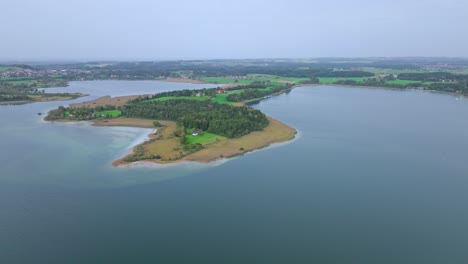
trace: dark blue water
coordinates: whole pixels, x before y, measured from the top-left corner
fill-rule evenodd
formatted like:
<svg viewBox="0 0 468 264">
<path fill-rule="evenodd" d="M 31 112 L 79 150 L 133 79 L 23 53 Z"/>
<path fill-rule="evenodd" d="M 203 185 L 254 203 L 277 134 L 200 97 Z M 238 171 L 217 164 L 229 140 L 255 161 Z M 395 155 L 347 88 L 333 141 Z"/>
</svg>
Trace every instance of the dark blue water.
<svg viewBox="0 0 468 264">
<path fill-rule="evenodd" d="M 81 125 L 46 125 L 53 138 L 75 138 L 76 143 L 70 145 L 61 139 L 56 147 L 48 147 L 51 143 L 33 136 L 42 124 L 27 119 L 23 122 L 22 133 L 12 125 L 2 129 L 0 142 L 1 146 L 0 157 L 5 161 L 0 170 L 0 263 L 466 263 L 468 259 L 468 177 L 468 164 L 466 160 L 468 148 L 468 102 L 449 95 L 417 91 L 402 91 L 317 86 L 294 89 L 291 93 L 272 98 L 255 105 L 258 109 L 299 129 L 299 137 L 290 143 L 251 153 L 215 166 L 179 166 L 167 168 L 152 167 L 119 169 L 108 168 L 113 155 L 142 135 L 146 131 L 116 132 L 108 137 L 95 134 L 104 150 L 94 150 L 91 132 L 101 129 Z M 10 117 L 24 116 L 30 106 L 0 108 L 2 124 Z M 40 165 L 29 167 L 28 160 L 41 159 Z M 39 150 L 25 151 L 32 141 Z M 66 164 L 61 170 L 55 169 L 57 160 Z M 69 148 L 78 148 L 78 153 L 71 157 Z"/>
</svg>

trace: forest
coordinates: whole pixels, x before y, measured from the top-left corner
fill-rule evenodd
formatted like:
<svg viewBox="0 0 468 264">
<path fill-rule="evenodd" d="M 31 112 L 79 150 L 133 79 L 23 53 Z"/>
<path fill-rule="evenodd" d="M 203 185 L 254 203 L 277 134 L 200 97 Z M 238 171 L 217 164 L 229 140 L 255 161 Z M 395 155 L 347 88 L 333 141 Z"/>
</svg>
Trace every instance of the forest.
<svg viewBox="0 0 468 264">
<path fill-rule="evenodd" d="M 188 129 L 193 129 L 212 133 L 230 138 L 240 137 L 254 131 L 260 131 L 270 123 L 264 114 L 258 110 L 244 106 L 234 106 L 216 103 L 209 101 L 183 100 L 171 100 L 169 101 L 134 101 L 117 108 L 110 106 L 95 108 L 86 107 L 74 108 L 65 107 L 61 106 L 57 109 L 50 111 L 45 119 L 49 121 L 67 119 L 80 121 L 85 120 L 92 120 L 98 118 L 108 118 L 107 116 L 101 117 L 98 113 L 105 110 L 112 110 L 116 109 L 121 111 L 121 116 L 126 117 L 160 120 L 167 120 L 176 121 L 179 126 Z"/>
<path fill-rule="evenodd" d="M 268 120 L 264 114 L 258 110 L 243 106 L 238 107 L 225 104 L 214 103 L 210 101 L 182 100 L 172 100 L 168 101 L 155 101 L 125 104 L 121 109 L 123 116 L 128 117 L 151 119 L 168 120 L 177 121 L 178 125 L 190 129 L 200 130 L 231 138 L 240 137 L 254 131 L 260 131 L 269 124 Z"/>
</svg>

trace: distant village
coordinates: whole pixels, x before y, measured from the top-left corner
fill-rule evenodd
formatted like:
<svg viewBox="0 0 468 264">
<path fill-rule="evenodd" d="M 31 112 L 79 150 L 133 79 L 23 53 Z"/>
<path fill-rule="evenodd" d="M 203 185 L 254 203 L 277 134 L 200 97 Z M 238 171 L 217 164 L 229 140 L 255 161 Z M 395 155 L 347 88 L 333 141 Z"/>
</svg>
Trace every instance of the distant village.
<svg viewBox="0 0 468 264">
<path fill-rule="evenodd" d="M 42 77 L 67 76 L 83 74 L 89 74 L 93 72 L 92 70 L 79 69 L 59 70 L 38 70 L 23 68 L 15 68 L 4 71 L 0 71 L 0 78 L 6 78 L 29 77 Z"/>
</svg>

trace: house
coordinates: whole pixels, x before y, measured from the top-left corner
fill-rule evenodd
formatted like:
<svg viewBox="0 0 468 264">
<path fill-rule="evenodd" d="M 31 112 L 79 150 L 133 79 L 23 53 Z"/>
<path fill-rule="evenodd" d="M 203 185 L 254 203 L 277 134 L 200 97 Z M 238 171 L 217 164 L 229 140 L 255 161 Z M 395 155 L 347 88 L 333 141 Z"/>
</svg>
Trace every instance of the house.
<svg viewBox="0 0 468 264">
<path fill-rule="evenodd" d="M 194 132 L 193 131 L 192 136 L 198 136 L 200 134 L 198 132 Z"/>
<path fill-rule="evenodd" d="M 225 92 L 225 90 L 221 89 L 220 89 L 216 90 L 217 95 L 218 94 L 221 94 Z"/>
</svg>

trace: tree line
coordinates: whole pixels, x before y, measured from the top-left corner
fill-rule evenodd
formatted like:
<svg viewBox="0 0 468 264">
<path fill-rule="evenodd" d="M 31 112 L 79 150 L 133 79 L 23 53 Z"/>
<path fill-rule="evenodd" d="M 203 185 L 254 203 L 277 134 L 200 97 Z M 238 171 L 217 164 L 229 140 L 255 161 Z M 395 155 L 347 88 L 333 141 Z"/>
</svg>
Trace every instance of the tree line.
<svg viewBox="0 0 468 264">
<path fill-rule="evenodd" d="M 239 137 L 248 134 L 253 131 L 260 131 L 270 123 L 264 114 L 258 110 L 243 106 L 237 107 L 225 104 L 214 103 L 210 101 L 184 100 L 170 100 L 168 101 L 153 101 L 127 104 L 121 107 L 122 115 L 128 117 L 167 120 L 177 121 L 178 125 L 185 128 L 201 130 L 230 138 Z"/>
</svg>

